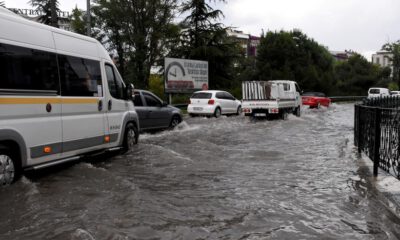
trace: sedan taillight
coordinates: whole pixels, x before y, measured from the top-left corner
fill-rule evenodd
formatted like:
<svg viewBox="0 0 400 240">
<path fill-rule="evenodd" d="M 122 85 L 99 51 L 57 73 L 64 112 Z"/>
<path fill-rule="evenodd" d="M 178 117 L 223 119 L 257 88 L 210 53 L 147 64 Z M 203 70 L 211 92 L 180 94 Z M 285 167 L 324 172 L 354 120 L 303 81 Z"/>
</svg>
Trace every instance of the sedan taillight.
<svg viewBox="0 0 400 240">
<path fill-rule="evenodd" d="M 213 105 L 215 103 L 214 99 L 210 99 L 208 102 L 209 105 Z"/>
</svg>

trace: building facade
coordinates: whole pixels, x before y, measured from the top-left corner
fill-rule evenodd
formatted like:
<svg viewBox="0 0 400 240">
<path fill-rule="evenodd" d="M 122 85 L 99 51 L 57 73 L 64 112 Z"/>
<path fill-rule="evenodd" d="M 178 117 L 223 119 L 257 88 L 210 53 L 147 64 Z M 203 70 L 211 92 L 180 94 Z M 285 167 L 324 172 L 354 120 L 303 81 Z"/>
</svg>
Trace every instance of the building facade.
<svg viewBox="0 0 400 240">
<path fill-rule="evenodd" d="M 25 18 L 36 22 L 40 22 L 40 17 L 44 15 L 44 13 L 40 11 L 33 9 L 23 9 L 13 8 L 9 8 L 7 9 Z M 72 31 L 70 21 L 70 13 L 66 11 L 59 11 L 57 12 L 58 18 L 58 24 L 59 28 L 64 30 L 71 31 Z"/>
<path fill-rule="evenodd" d="M 256 36 L 251 36 L 253 35 L 243 33 L 243 31 L 233 30 L 231 29 L 226 31 L 229 37 L 231 37 L 237 41 L 241 47 L 243 51 L 243 55 L 246 57 L 253 57 L 257 56 L 257 50 L 260 43 L 261 38 Z"/>
<path fill-rule="evenodd" d="M 391 61 L 390 59 L 393 55 L 390 53 L 386 51 L 378 51 L 378 52 L 372 55 L 372 63 L 379 65 L 383 67 L 392 67 Z"/>
</svg>

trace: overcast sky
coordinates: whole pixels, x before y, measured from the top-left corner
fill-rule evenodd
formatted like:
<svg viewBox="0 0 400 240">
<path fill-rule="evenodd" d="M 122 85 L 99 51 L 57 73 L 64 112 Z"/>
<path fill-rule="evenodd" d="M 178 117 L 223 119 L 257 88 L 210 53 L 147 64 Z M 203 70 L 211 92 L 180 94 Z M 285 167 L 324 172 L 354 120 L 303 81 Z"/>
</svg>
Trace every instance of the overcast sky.
<svg viewBox="0 0 400 240">
<path fill-rule="evenodd" d="M 262 31 L 274 30 L 291 30 L 295 28 L 300 29 L 309 37 L 332 50 L 336 51 L 351 50 L 361 53 L 370 60 L 371 53 L 378 51 L 384 43 L 396 41 L 400 39 L 400 0 L 229 0 L 224 4 L 212 5 L 213 7 L 221 9 L 226 17 L 222 20 L 226 26 L 236 27 L 237 29 L 253 35 L 260 35 Z M 65 11 L 69 11 L 77 5 L 79 8 L 86 9 L 86 0 L 59 0 L 61 10 Z M 28 0 L 0 0 L 5 2 L 6 7 L 13 8 L 32 8 L 27 4 Z"/>
</svg>

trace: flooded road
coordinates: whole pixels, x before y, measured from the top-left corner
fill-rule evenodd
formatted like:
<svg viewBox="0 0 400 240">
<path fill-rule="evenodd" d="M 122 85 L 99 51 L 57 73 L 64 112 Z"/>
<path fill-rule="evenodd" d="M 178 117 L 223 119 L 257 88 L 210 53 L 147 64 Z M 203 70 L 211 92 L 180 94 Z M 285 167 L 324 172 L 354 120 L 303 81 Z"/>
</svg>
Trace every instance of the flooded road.
<svg viewBox="0 0 400 240">
<path fill-rule="evenodd" d="M 377 192 L 366 179 L 371 176 L 360 165 L 353 143 L 353 104 L 334 105 L 328 109 L 305 109 L 301 118 L 291 116 L 285 121 L 251 121 L 244 117 L 198 118 L 188 118 L 176 130 L 152 134 L 141 135 L 140 143 L 132 153 L 67 166 L 33 178 L 24 177 L 14 185 L 0 189 L 0 239 L 185 239 L 400 239 L 400 219 L 384 206 Z"/>
</svg>

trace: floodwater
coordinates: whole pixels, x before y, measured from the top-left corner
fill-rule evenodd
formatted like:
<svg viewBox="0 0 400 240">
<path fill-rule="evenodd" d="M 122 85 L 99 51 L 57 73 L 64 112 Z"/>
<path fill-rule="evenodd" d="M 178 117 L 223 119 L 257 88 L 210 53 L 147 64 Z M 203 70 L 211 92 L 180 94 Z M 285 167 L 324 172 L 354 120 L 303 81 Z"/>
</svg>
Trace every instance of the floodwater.
<svg viewBox="0 0 400 240">
<path fill-rule="evenodd" d="M 13 185 L 0 189 L 0 239 L 70 239 L 74 240 L 111 239 L 365 239 L 400 239 L 400 219 L 388 209 L 369 180 L 369 173 L 363 169 L 353 144 L 353 104 L 335 104 L 328 109 L 304 109 L 301 119 L 291 115 L 288 120 L 254 121 L 244 117 L 188 118 L 175 130 L 141 135 L 140 142 L 133 152 L 70 165 L 25 177 Z"/>
</svg>

